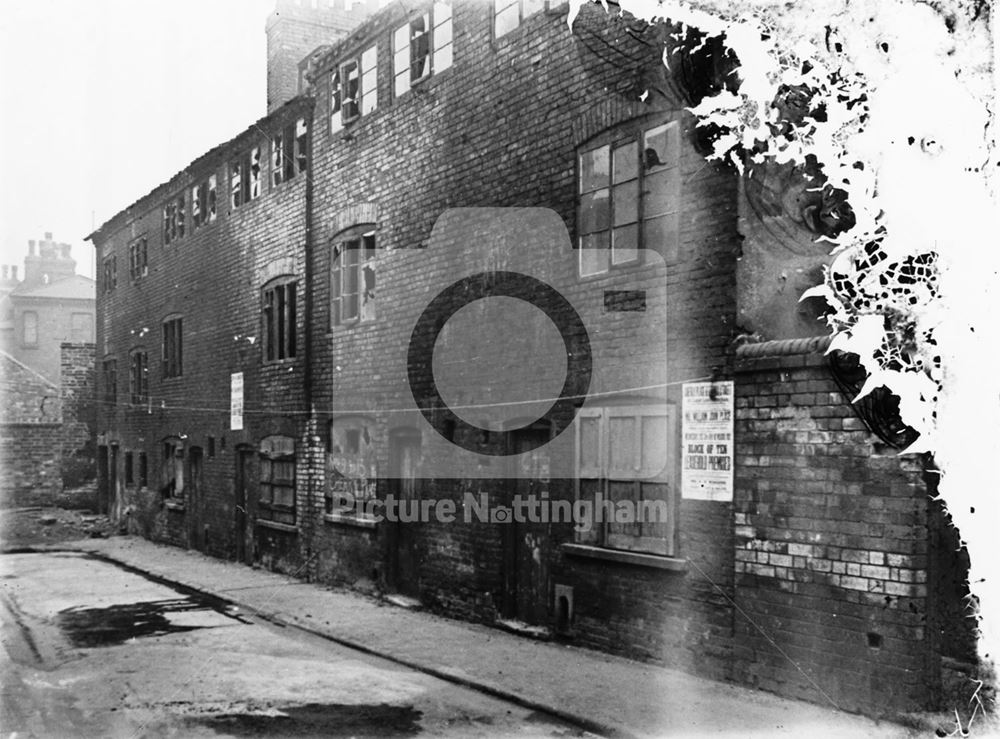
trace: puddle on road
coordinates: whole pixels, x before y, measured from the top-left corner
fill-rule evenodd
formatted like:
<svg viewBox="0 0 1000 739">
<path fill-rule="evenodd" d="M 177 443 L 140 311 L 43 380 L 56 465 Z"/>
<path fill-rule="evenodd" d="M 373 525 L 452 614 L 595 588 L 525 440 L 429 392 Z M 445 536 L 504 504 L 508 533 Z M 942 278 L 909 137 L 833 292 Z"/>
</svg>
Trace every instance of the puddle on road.
<svg viewBox="0 0 1000 739">
<path fill-rule="evenodd" d="M 129 603 L 96 608 L 75 607 L 63 610 L 58 615 L 58 625 L 73 645 L 77 647 L 103 647 L 121 644 L 133 638 L 165 635 L 230 624 L 232 620 L 247 623 L 242 619 L 238 618 L 198 597 L 183 598 Z"/>
<path fill-rule="evenodd" d="M 423 713 L 412 706 L 398 706 L 386 704 L 364 705 L 310 703 L 282 708 L 276 713 L 240 713 L 206 716 L 190 719 L 194 723 L 210 728 L 220 734 L 237 737 L 391 737 L 414 736 L 420 733 L 419 721 Z"/>
</svg>

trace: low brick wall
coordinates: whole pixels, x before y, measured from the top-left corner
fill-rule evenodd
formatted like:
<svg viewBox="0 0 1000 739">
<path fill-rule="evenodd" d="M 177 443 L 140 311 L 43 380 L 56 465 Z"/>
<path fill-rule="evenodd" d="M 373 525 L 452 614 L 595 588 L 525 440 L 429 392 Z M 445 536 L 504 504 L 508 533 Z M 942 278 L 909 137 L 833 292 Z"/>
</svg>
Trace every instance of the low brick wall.
<svg viewBox="0 0 1000 739">
<path fill-rule="evenodd" d="M 0 478 L 0 505 L 7 508 L 51 505 L 62 489 L 59 452 L 62 429 L 61 424 L 1 424 L 0 429 L 0 469 L 4 470 Z"/>
<path fill-rule="evenodd" d="M 736 600 L 740 610 L 735 629 L 736 674 L 739 680 L 779 693 L 876 715 L 924 708 L 929 704 L 939 681 L 939 662 L 926 626 L 930 608 L 927 587 L 929 502 L 920 457 L 902 456 L 878 443 L 838 389 L 821 352 L 741 359 L 736 366 L 736 462 L 735 485 Z"/>
</svg>

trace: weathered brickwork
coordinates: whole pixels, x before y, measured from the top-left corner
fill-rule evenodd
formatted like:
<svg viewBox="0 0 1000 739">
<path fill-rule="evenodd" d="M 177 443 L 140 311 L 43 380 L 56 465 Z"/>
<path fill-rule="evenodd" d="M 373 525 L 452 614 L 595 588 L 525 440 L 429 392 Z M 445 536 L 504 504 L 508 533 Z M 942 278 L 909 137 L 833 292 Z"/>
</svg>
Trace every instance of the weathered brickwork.
<svg viewBox="0 0 1000 739">
<path fill-rule="evenodd" d="M 901 456 L 877 441 L 855 415 L 837 387 L 821 353 L 745 360 L 737 366 L 736 497 L 734 504 L 737 615 L 734 648 L 738 679 L 781 693 L 876 714 L 924 707 L 932 700 L 938 676 L 937 646 L 928 625 L 936 594 L 928 591 L 929 500 L 920 456 Z"/>
<path fill-rule="evenodd" d="M 61 490 L 60 461 L 62 426 L 62 405 L 59 387 L 6 353 L 0 353 L 3 413 L 0 419 L 0 467 L 3 471 L 0 484 L 0 500 L 5 507 L 44 505 L 50 504 Z"/>
<path fill-rule="evenodd" d="M 97 341 L 98 473 L 107 508 L 142 535 L 327 583 L 409 596 L 440 613 L 519 629 L 526 622 L 564 640 L 851 709 L 878 713 L 927 706 L 939 682 L 940 655 L 968 656 L 965 634 L 947 634 L 941 623 L 950 611 L 927 585 L 962 570 L 933 552 L 935 526 L 920 463 L 885 452 L 852 411 L 818 354 L 734 359 L 734 339 L 749 332 L 783 340 L 812 332 L 811 315 L 764 325 L 789 302 L 788 288 L 736 284 L 774 270 L 779 250 L 741 262 L 768 237 L 766 227 L 748 228 L 735 171 L 701 157 L 687 99 L 665 80 L 658 45 L 645 46 L 597 6 L 586 5 L 569 33 L 566 4 L 535 13 L 497 39 L 489 3 L 459 3 L 452 8 L 452 62 L 395 93 L 392 35 L 419 10 L 390 4 L 350 32 L 332 23 L 326 47 L 304 63 L 310 88 L 110 220 L 92 237 L 101 260 L 117 257 L 118 285 L 99 288 Z M 573 475 L 446 479 L 428 441 L 451 433 L 437 411 L 429 424 L 414 407 L 405 371 L 416 319 L 452 273 L 518 271 L 560 287 L 583 321 L 595 362 L 588 393 L 608 406 L 666 401 L 669 531 L 643 552 L 590 539 L 570 522 L 496 523 L 469 516 L 469 493 L 507 502 L 526 491 L 569 503 L 579 496 Z M 527 226 L 535 217 L 552 218 L 569 246 L 581 236 L 580 153 L 667 122 L 678 130 L 677 234 L 656 244 L 663 257 L 581 279 L 574 259 L 558 260 Z M 683 499 L 679 489 L 681 384 L 711 379 L 737 382 L 735 495 L 732 503 Z M 333 278 L 342 245 L 365 234 L 375 239 L 367 313 L 339 323 L 334 314 Z M 331 74 L 375 46 L 378 105 L 339 127 L 331 127 Z M 458 515 L 453 520 L 377 521 L 335 510 L 332 491 L 339 485 L 378 499 L 450 501 Z M 289 96 L 287 55 L 314 50 L 309 8 L 282 1 L 268 28 L 270 64 L 285 64 L 269 95 Z M 264 329 L 269 285 L 296 285 L 295 356 L 266 360 Z M 308 169 L 276 185 L 269 142 L 300 120 L 308 123 Z M 260 196 L 230 208 L 230 164 L 261 146 Z M 475 216 L 446 215 L 454 208 L 545 208 L 499 217 L 506 240 L 484 228 L 460 238 Z M 517 434 L 459 432 L 453 439 L 493 451 L 550 430 L 537 424 Z M 217 216 L 196 229 L 191 218 L 192 187 L 216 178 Z M 645 290 L 646 311 L 608 311 L 604 290 Z M 183 372 L 163 361 L 167 322 L 183 323 Z M 242 430 L 230 428 L 230 391 L 233 373 L 242 373 Z M 131 357 L 139 350 L 148 356 L 147 382 L 138 399 L 130 385 Z M 145 238 L 147 266 L 141 275 L 129 274 L 130 247 Z M 489 391 L 490 366 L 468 362 L 467 381 Z M 469 356 L 496 356 L 489 333 L 472 337 Z M 184 193 L 185 233 L 164 215 Z M 550 470 L 576 462 L 572 451 L 563 458 L 532 457 Z M 352 447 L 353 479 L 339 474 L 344 447 Z M 106 366 L 117 366 L 117 393 L 112 398 Z M 576 329 L 565 337 L 568 355 L 582 340 Z M 644 318 L 665 312 L 665 331 Z"/>
<path fill-rule="evenodd" d="M 91 343 L 62 343 L 61 348 L 61 388 L 63 416 L 62 459 L 62 479 L 64 487 L 77 487 L 96 479 L 96 451 L 95 447 L 97 412 L 96 404 L 95 345 Z"/>
</svg>

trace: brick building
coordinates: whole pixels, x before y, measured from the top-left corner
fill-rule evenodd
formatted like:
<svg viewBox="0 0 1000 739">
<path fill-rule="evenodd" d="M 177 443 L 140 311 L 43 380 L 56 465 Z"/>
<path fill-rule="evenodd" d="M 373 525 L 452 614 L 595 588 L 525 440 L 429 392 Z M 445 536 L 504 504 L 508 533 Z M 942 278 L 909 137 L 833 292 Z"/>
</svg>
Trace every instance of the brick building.
<svg viewBox="0 0 1000 739">
<path fill-rule="evenodd" d="M 928 707 L 941 691 L 942 664 L 971 659 L 964 636 L 942 626 L 960 587 L 927 587 L 962 574 L 945 547 L 932 547 L 944 524 L 932 508 L 921 463 L 895 456 L 843 394 L 850 371 L 830 371 L 815 307 L 796 303 L 825 257 L 807 220 L 772 207 L 765 188 L 702 156 L 701 132 L 686 111 L 695 82 L 661 65 L 665 31 L 585 7 L 569 33 L 566 4 L 498 3 L 391 4 L 380 10 L 282 2 L 269 22 L 268 115 L 109 220 L 92 235 L 102 276 L 98 304 L 98 466 L 108 508 L 146 536 L 326 582 L 401 594 L 442 613 L 520 629 L 871 713 Z M 654 522 L 611 521 L 583 529 L 570 520 L 502 522 L 468 515 L 470 492 L 507 505 L 527 494 L 553 501 L 651 504 L 667 512 Z M 551 411 L 496 419 L 480 409 L 507 405 L 501 367 L 528 397 L 547 397 L 546 372 L 509 363 L 509 355 L 543 359 L 551 348 L 546 319 L 559 328 L 566 380 Z M 378 521 L 368 502 L 446 501 L 456 520 Z M 516 331 L 483 306 L 502 298 L 519 298 L 545 310 L 518 314 Z M 685 440 L 712 413 L 716 453 Z M 434 376 L 457 366 L 446 394 Z M 723 63 L 711 55 L 691 65 Z"/>
</svg>

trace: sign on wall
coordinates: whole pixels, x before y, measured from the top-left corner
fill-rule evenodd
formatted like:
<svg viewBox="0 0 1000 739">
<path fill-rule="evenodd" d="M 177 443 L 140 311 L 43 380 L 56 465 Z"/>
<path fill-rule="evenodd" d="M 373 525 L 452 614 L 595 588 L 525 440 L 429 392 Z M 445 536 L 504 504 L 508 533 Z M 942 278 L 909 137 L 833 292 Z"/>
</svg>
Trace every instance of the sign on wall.
<svg viewBox="0 0 1000 739">
<path fill-rule="evenodd" d="M 731 501 L 733 497 L 734 382 L 720 382 L 688 383 L 683 384 L 682 414 L 682 498 L 718 501 Z"/>
<path fill-rule="evenodd" d="M 244 385 L 242 372 L 231 374 L 231 415 L 230 426 L 231 430 L 243 430 L 243 408 L 244 402 L 243 393 Z"/>
</svg>

